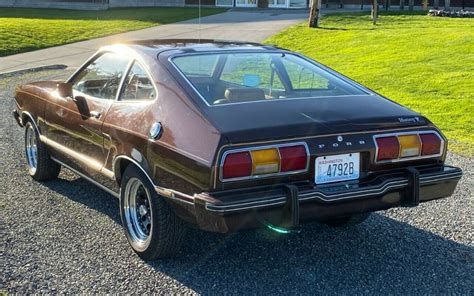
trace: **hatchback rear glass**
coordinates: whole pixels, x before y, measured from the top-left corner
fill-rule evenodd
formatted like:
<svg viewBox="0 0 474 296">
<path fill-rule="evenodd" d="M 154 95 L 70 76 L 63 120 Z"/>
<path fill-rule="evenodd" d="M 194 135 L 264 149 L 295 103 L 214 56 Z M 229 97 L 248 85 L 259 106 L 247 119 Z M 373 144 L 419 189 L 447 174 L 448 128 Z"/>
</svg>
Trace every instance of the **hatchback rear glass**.
<svg viewBox="0 0 474 296">
<path fill-rule="evenodd" d="M 357 86 L 329 72 L 318 65 L 296 55 L 285 53 L 268 53 L 264 52 L 250 53 L 211 53 L 177 56 L 172 59 L 173 63 L 209 106 L 266 101 L 300 99 L 316 99 L 322 97 L 330 97 L 365 95 L 369 94 Z"/>
</svg>

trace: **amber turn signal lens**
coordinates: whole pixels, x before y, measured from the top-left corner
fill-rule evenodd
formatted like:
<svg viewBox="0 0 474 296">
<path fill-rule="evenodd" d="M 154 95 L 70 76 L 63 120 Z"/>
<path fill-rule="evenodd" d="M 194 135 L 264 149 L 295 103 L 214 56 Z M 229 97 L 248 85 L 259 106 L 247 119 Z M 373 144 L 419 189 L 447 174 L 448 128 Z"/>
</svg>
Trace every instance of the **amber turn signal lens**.
<svg viewBox="0 0 474 296">
<path fill-rule="evenodd" d="M 279 173 L 279 168 L 280 160 L 278 151 L 275 147 L 270 149 L 266 149 L 258 150 L 251 151 L 252 161 L 253 161 L 252 168 L 252 174 L 255 175 L 275 173 Z"/>
<path fill-rule="evenodd" d="M 400 147 L 399 142 L 396 136 L 387 136 L 389 137 L 384 137 L 376 138 L 377 147 L 378 147 L 377 161 L 388 160 L 397 159 L 399 155 L 399 149 Z"/>
<path fill-rule="evenodd" d="M 400 153 L 399 157 L 401 158 L 419 156 L 421 151 L 421 144 L 420 137 L 416 134 L 412 135 L 402 135 L 398 137 L 398 138 L 400 145 Z"/>
</svg>

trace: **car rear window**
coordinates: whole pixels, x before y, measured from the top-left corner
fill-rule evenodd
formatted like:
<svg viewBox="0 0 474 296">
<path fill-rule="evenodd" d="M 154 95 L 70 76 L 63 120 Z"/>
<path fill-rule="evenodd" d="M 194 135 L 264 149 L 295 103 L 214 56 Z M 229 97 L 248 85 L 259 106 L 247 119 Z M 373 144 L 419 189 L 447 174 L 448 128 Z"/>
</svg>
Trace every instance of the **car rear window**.
<svg viewBox="0 0 474 296">
<path fill-rule="evenodd" d="M 364 95 L 369 94 L 355 85 L 335 75 L 312 62 L 293 54 L 281 53 L 251 52 L 253 53 L 211 53 L 177 56 L 172 59 L 173 63 L 190 84 L 195 88 L 201 97 L 209 106 L 264 101 L 299 99 L 316 99 L 320 97 L 330 97 Z"/>
</svg>

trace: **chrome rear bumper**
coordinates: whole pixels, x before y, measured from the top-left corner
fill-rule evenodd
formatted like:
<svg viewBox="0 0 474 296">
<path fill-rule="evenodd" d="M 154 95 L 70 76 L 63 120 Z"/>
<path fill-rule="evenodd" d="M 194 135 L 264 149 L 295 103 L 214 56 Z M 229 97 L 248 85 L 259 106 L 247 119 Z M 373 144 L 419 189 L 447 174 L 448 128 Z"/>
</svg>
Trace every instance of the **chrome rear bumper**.
<svg viewBox="0 0 474 296">
<path fill-rule="evenodd" d="M 369 212 L 402 206 L 416 206 L 421 202 L 447 197 L 453 193 L 462 175 L 462 170 L 458 168 L 449 166 L 433 166 L 435 167 L 410 168 L 394 172 L 378 173 L 364 181 L 328 184 L 318 186 L 307 183 L 299 183 L 262 188 L 250 188 L 237 191 L 195 195 L 194 203 L 196 214 L 196 219 L 200 228 L 212 231 L 227 232 L 244 228 L 259 227 L 257 222 L 263 217 L 270 219 L 277 225 L 295 226 L 300 220 L 324 220 L 336 218 L 358 213 Z"/>
</svg>

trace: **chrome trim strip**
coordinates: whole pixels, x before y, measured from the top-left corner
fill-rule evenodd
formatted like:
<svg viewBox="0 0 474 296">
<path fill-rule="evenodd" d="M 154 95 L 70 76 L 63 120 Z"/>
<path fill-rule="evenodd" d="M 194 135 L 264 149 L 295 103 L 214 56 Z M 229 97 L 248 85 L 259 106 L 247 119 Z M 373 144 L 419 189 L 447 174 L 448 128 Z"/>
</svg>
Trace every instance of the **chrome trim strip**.
<svg viewBox="0 0 474 296">
<path fill-rule="evenodd" d="M 135 160 L 125 155 L 119 155 L 114 158 L 112 167 L 112 171 L 115 172 L 115 169 L 117 161 L 118 160 L 123 158 L 131 162 L 141 170 L 155 189 L 158 194 L 170 199 L 186 203 L 194 206 L 194 197 L 188 195 L 177 191 L 159 186 L 155 184 L 150 176 L 141 165 Z M 189 200 L 182 199 L 183 196 L 189 199 Z"/>
<path fill-rule="evenodd" d="M 300 199 L 300 200 L 304 201 L 306 200 L 317 199 L 321 200 L 325 202 L 330 202 L 343 200 L 348 199 L 352 199 L 373 195 L 378 195 L 383 194 L 389 190 L 394 189 L 400 188 L 404 187 L 408 185 L 408 182 L 404 183 L 396 184 L 387 184 L 381 188 L 376 191 L 370 192 L 370 190 L 366 192 L 361 191 L 354 195 L 350 195 L 350 193 L 346 193 L 345 196 L 344 196 L 337 198 L 327 199 L 323 197 L 323 193 L 317 192 L 316 191 L 315 195 Z"/>
<path fill-rule="evenodd" d="M 27 111 L 20 111 L 20 114 L 19 114 L 22 124 L 25 125 L 25 123 L 22 118 L 23 114 L 24 114 L 30 118 L 32 123 L 40 136 L 41 136 L 41 134 L 37 124 L 32 115 Z"/>
<path fill-rule="evenodd" d="M 123 158 L 131 162 L 139 168 L 145 175 L 151 184 L 155 187 L 156 187 L 152 179 L 149 175 L 141 165 L 141 164 L 132 158 L 129 157 L 125 155 L 118 155 L 113 159 L 112 166 L 112 170 L 114 173 L 115 175 L 116 165 L 118 160 Z"/>
<path fill-rule="evenodd" d="M 257 146 L 246 148 L 233 149 L 225 151 L 222 156 L 219 166 L 219 180 L 222 182 L 228 182 L 246 180 L 259 179 L 271 177 L 292 175 L 307 172 L 309 168 L 310 154 L 308 146 L 306 142 L 290 142 L 292 143 L 278 144 L 261 146 Z M 293 146 L 305 146 L 307 161 L 305 169 L 296 171 L 274 173 L 242 177 L 223 179 L 223 165 L 226 157 L 229 154 L 247 151 L 250 153 L 252 151 L 266 149 L 276 148 L 279 154 L 280 154 L 279 148 L 288 147 Z M 279 171 L 281 168 L 281 160 L 280 164 Z"/>
<path fill-rule="evenodd" d="M 304 198 L 300 200 L 305 200 L 305 196 L 311 198 L 315 195 L 326 197 L 334 197 L 350 195 L 350 194 L 367 193 L 377 194 L 377 192 L 382 191 L 383 191 L 385 187 L 390 186 L 403 185 L 407 185 L 409 181 L 405 180 L 400 180 L 394 181 L 386 180 L 376 187 L 377 188 L 362 189 L 351 191 L 341 192 L 343 193 L 326 194 L 323 192 L 318 191 L 314 192 L 310 192 L 298 195 Z M 325 201 L 331 201 L 336 199 L 325 199 Z"/>
<path fill-rule="evenodd" d="M 373 135 L 372 137 L 376 150 L 374 156 L 374 163 L 377 164 L 391 163 L 422 159 L 433 158 L 439 157 L 443 155 L 445 147 L 445 141 L 438 131 L 434 130 L 428 131 L 414 131 L 406 132 L 390 133 Z M 423 156 L 421 154 L 423 145 L 420 138 L 421 147 L 420 145 L 420 155 L 411 157 L 402 158 L 398 157 L 397 159 L 389 160 L 377 161 L 377 158 L 379 150 L 376 140 L 378 138 L 385 137 L 394 136 L 398 138 L 398 136 L 409 135 L 417 135 L 418 137 L 422 134 L 428 134 L 433 132 L 441 141 L 440 153 L 431 155 L 427 155 Z M 399 148 L 399 155 L 400 153 L 400 147 Z"/>
<path fill-rule="evenodd" d="M 385 193 L 390 190 L 402 188 L 408 185 L 408 180 L 404 178 L 400 180 L 391 181 L 389 180 L 385 181 L 376 188 L 365 189 L 356 191 L 331 194 L 326 194 L 319 191 L 311 192 L 307 192 L 299 195 L 299 200 L 304 201 L 316 199 L 326 202 L 330 202 L 353 199 L 373 195 L 380 195 Z M 213 204 L 206 202 L 205 206 L 207 210 L 218 213 L 232 212 L 249 209 L 254 209 L 277 205 L 281 205 L 286 203 L 286 199 L 285 195 L 280 197 L 272 197 L 271 199 L 255 201 L 251 201 L 238 204 Z M 427 184 L 435 182 L 460 178 L 463 172 L 457 171 L 444 174 L 443 173 L 429 176 L 420 177 L 420 184 Z"/>
<path fill-rule="evenodd" d="M 103 167 L 103 165 L 99 162 L 98 161 L 87 156 L 79 153 L 78 152 L 60 144 L 50 139 L 43 135 L 39 135 L 42 142 L 51 147 L 62 152 L 63 153 L 69 155 L 75 159 L 80 162 L 99 173 L 100 173 Z"/>
<path fill-rule="evenodd" d="M 209 211 L 220 213 L 232 212 L 244 210 L 249 209 L 256 209 L 264 207 L 268 207 L 277 205 L 281 205 L 285 203 L 285 201 L 280 201 L 282 202 L 276 202 L 258 206 L 250 206 L 233 209 L 225 210 L 227 209 L 220 210 L 222 209 L 213 209 L 208 207 L 208 204 L 206 204 L 206 209 Z"/>
<path fill-rule="evenodd" d="M 210 208 L 226 209 L 240 206 L 245 205 L 243 206 L 257 205 L 268 202 L 271 203 L 276 203 L 278 202 L 285 203 L 286 198 L 284 196 L 280 196 L 280 197 L 273 198 L 265 200 L 253 201 L 243 203 L 225 204 L 220 205 L 218 204 L 206 204 L 206 208 L 212 207 Z M 267 204 L 262 204 L 265 205 Z"/>
<path fill-rule="evenodd" d="M 52 160 L 70 170 L 81 177 L 95 185 L 101 189 L 118 198 L 119 198 L 119 194 L 99 183 L 89 177 L 78 171 L 74 169 L 68 165 L 64 163 L 53 157 L 51 157 Z"/>
</svg>

